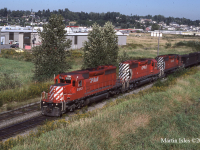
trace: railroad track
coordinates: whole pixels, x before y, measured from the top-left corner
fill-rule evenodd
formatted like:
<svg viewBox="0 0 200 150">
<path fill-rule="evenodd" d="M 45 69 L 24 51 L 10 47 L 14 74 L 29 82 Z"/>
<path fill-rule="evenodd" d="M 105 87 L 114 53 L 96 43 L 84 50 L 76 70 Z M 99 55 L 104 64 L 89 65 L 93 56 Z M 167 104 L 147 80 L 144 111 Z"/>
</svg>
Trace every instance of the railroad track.
<svg viewBox="0 0 200 150">
<path fill-rule="evenodd" d="M 8 126 L 1 129 L 0 130 L 0 141 L 2 141 L 3 140 L 14 136 L 25 131 L 38 126 L 38 125 L 42 125 L 45 121 L 55 120 L 59 118 L 45 116 L 41 115 L 36 117 L 35 117 L 24 121 L 19 123 Z"/>
<path fill-rule="evenodd" d="M 13 118 L 25 115 L 31 112 L 35 112 L 35 111 L 39 110 L 40 106 L 39 107 L 39 103 L 33 103 L 35 104 L 24 106 L 25 107 L 21 107 L 17 109 L 1 113 L 0 114 L 0 123 L 1 123 L 8 120 L 13 119 Z"/>
</svg>

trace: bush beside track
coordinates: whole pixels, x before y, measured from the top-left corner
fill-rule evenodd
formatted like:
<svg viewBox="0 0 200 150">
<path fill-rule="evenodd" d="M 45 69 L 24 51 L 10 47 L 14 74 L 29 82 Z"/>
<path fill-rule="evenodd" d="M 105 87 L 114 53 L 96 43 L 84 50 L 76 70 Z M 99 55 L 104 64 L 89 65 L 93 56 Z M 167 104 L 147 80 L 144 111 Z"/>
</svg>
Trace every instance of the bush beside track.
<svg viewBox="0 0 200 150">
<path fill-rule="evenodd" d="M 24 101 L 28 99 L 35 98 L 39 96 L 41 96 L 41 91 L 45 91 L 48 92 L 49 88 L 52 83 L 31 83 L 27 89 L 25 88 L 12 89 L 10 90 L 1 91 L 0 98 L 0 105 L 1 107 L 4 103 L 16 101 L 14 102 L 20 102 Z"/>
<path fill-rule="evenodd" d="M 77 112 L 77 114 L 71 117 L 70 121 L 60 120 L 57 122 L 47 122 L 45 126 L 39 127 L 37 132 L 33 133 L 33 132 L 27 137 L 19 137 L 15 139 L 10 139 L 4 143 L 0 144 L 2 149 L 8 149 L 14 147 L 13 149 L 55 149 L 58 147 L 61 149 L 78 149 L 76 148 L 85 149 L 199 149 L 200 147 L 198 143 L 161 143 L 161 138 L 173 139 L 186 138 L 188 139 L 197 138 L 200 133 L 199 103 L 200 91 L 200 72 L 198 68 L 193 68 L 189 69 L 186 69 L 169 76 L 165 82 L 158 81 L 152 88 L 142 91 L 137 94 L 133 94 L 109 103 L 101 109 L 96 110 L 92 112 L 83 113 Z"/>
</svg>

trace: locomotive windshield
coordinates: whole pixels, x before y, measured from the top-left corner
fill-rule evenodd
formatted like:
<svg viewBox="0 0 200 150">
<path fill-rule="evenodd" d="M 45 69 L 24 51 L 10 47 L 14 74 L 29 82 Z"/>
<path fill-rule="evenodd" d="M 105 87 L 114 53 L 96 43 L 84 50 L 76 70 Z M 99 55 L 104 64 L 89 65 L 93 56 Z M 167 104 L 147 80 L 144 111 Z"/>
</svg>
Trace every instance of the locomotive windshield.
<svg viewBox="0 0 200 150">
<path fill-rule="evenodd" d="M 60 79 L 60 83 L 66 83 L 71 84 L 71 80 L 68 80 Z"/>
</svg>

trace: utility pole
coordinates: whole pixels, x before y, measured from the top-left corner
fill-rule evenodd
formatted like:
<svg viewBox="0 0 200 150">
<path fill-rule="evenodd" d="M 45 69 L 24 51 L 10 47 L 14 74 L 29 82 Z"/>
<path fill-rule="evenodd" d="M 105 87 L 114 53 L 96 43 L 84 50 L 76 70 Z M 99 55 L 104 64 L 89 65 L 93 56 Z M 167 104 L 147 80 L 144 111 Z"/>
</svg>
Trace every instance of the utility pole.
<svg viewBox="0 0 200 150">
<path fill-rule="evenodd" d="M 31 8 L 32 21 L 32 29 L 31 40 L 31 44 L 32 42 L 31 47 L 33 47 L 34 46 L 32 38 L 33 34 L 33 16 L 35 15 L 34 11 L 33 13 Z"/>
<path fill-rule="evenodd" d="M 159 32 L 158 41 L 158 45 L 157 56 L 159 55 L 159 46 L 160 34 L 160 25 L 159 28 Z"/>
</svg>

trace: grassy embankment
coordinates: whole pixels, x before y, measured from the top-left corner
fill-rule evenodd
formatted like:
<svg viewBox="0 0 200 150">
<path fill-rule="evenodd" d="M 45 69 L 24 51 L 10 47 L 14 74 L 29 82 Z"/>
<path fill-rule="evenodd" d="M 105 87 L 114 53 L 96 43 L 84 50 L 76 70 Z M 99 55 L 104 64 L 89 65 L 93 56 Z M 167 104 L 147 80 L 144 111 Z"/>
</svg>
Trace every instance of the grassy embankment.
<svg viewBox="0 0 200 150">
<path fill-rule="evenodd" d="M 47 123 L 46 126 L 40 127 L 38 133 L 32 133 L 28 138 L 18 137 L 18 139 L 10 139 L 3 144 L 1 146 L 7 149 L 13 146 L 12 150 L 25 149 L 103 149 L 199 149 L 200 147 L 199 143 L 192 143 L 192 139 L 199 138 L 200 132 L 200 119 L 199 115 L 200 111 L 200 104 L 199 100 L 200 96 L 200 68 L 194 68 L 192 69 L 183 71 L 179 73 L 169 76 L 168 80 L 163 83 L 158 81 L 153 87 L 138 94 L 133 94 L 109 103 L 103 108 L 92 112 L 83 114 L 79 113 L 75 115 L 68 121 L 60 120 L 59 123 L 51 122 Z M 161 138 L 164 138 L 177 140 L 177 143 L 161 143 Z M 178 138 L 189 140 L 189 143 L 180 143 Z"/>
</svg>

